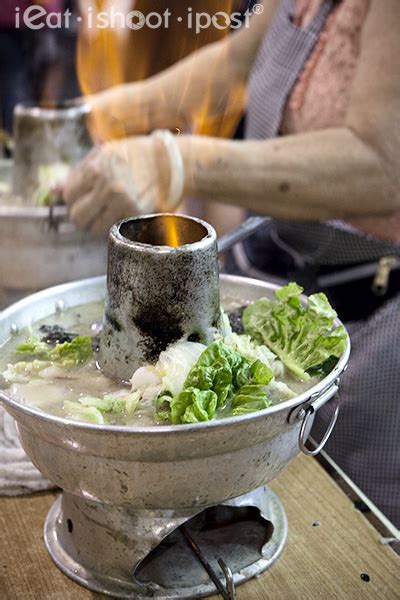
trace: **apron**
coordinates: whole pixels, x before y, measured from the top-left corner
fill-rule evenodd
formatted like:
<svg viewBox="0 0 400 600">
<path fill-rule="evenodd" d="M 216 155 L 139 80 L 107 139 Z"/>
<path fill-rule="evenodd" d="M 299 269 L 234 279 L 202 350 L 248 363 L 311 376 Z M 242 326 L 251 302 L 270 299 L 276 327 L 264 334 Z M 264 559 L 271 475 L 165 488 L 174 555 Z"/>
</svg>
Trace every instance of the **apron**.
<svg viewBox="0 0 400 600">
<path fill-rule="evenodd" d="M 396 526 L 400 526 L 400 355 L 398 349 L 400 335 L 400 278 L 397 278 L 395 292 L 392 298 L 384 302 L 365 319 L 346 323 L 352 342 L 352 353 L 348 370 L 343 377 L 341 387 L 341 415 L 325 450 Z M 400 245 L 368 238 L 340 221 L 296 223 L 272 220 L 269 224 L 238 249 L 236 265 L 242 266 L 243 275 L 274 279 L 280 272 L 271 273 L 265 265 L 282 265 L 283 280 L 288 278 L 284 266 L 290 263 L 292 267 L 291 278 L 296 279 L 305 286 L 308 293 L 319 287 L 315 274 L 322 269 L 337 267 L 341 269 L 378 260 L 384 256 L 400 256 Z M 278 136 L 285 107 L 290 93 L 315 45 L 334 4 L 332 0 L 325 0 L 314 20 L 307 28 L 302 29 L 293 24 L 291 16 L 295 8 L 295 0 L 282 0 L 269 29 L 260 47 L 249 82 L 249 102 L 245 138 L 262 140 Z M 318 412 L 313 435 L 319 440 L 332 417 L 329 403 Z M 349 294 L 348 302 L 360 302 Z"/>
</svg>

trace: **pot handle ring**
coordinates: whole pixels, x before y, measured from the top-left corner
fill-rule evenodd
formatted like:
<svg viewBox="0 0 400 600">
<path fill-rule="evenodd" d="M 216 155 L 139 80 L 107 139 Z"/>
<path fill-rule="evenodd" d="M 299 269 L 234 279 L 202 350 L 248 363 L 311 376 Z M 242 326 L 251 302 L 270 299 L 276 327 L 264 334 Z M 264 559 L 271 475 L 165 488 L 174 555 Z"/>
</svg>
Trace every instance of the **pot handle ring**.
<svg viewBox="0 0 400 600">
<path fill-rule="evenodd" d="M 329 439 L 334 428 L 339 414 L 340 408 L 339 399 L 337 394 L 339 389 L 337 383 L 331 387 L 324 393 L 313 403 L 307 407 L 304 411 L 303 419 L 299 434 L 299 445 L 300 449 L 305 455 L 314 457 L 320 453 Z M 336 404 L 334 412 L 328 427 L 321 441 L 315 449 L 311 450 L 306 446 L 307 439 L 306 435 L 309 419 L 314 416 L 317 411 L 333 397 L 333 395 Z"/>
</svg>

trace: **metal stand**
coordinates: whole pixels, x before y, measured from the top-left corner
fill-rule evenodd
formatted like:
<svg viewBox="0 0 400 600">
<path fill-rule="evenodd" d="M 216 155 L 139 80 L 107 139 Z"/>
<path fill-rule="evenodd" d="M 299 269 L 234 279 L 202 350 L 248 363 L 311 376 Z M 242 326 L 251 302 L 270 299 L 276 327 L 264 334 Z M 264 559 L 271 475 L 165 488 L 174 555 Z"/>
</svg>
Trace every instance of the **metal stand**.
<svg viewBox="0 0 400 600">
<path fill-rule="evenodd" d="M 94 502 L 64 492 L 53 505 L 46 520 L 44 534 L 47 549 L 56 565 L 67 575 L 85 587 L 117 598 L 158 599 L 184 599 L 205 597 L 220 592 L 224 598 L 235 598 L 234 588 L 266 570 L 280 555 L 287 540 L 287 518 L 279 500 L 268 488 L 264 487 L 220 505 L 209 508 L 196 516 L 170 511 L 157 512 L 151 511 L 130 512 L 121 508 Z M 205 562 L 211 571 L 205 568 Z"/>
</svg>

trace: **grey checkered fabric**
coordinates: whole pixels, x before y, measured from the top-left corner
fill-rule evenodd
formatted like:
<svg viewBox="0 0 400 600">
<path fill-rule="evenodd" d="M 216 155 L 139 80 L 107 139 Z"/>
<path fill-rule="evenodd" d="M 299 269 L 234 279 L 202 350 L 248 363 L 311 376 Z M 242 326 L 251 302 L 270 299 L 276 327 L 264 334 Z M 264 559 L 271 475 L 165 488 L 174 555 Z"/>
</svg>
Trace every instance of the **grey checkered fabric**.
<svg viewBox="0 0 400 600">
<path fill-rule="evenodd" d="M 290 94 L 318 40 L 321 31 L 334 5 L 333 0 L 325 0 L 315 19 L 305 30 L 293 24 L 292 19 L 295 9 L 296 0 L 282 0 L 268 32 L 261 45 L 249 83 L 249 102 L 246 123 L 246 139 L 267 139 L 279 135 L 283 114 Z M 274 238 L 282 243 L 299 263 L 327 266 L 353 264 L 359 262 L 378 261 L 382 256 L 391 255 L 400 256 L 400 245 L 378 240 L 362 235 L 340 222 L 301 222 L 273 221 L 269 228 L 274 230 Z M 257 236 L 263 236 L 262 230 Z"/>
<path fill-rule="evenodd" d="M 367 321 L 348 324 L 353 347 L 349 370 L 343 377 L 341 391 L 342 410 L 337 425 L 327 447 L 329 454 L 392 521 L 400 527 L 400 354 L 399 350 L 400 330 L 400 296 L 384 304 Z M 247 138 L 264 139 L 279 135 L 283 112 L 290 93 L 316 43 L 319 34 L 333 6 L 332 0 L 326 0 L 314 22 L 304 31 L 293 25 L 291 19 L 295 6 L 295 0 L 282 0 L 271 27 L 263 40 L 250 81 Z M 297 264 L 335 266 L 374 261 L 386 255 L 400 255 L 400 246 L 364 236 L 341 223 L 297 223 L 272 221 L 272 235 L 280 247 L 290 254 Z M 331 408 L 329 404 L 317 414 L 315 435 L 322 437 L 331 416 Z"/>
<path fill-rule="evenodd" d="M 302 256 L 304 263 L 323 266 L 343 266 L 351 264 L 377 261 L 384 256 L 400 256 L 400 245 L 387 241 L 374 239 L 348 227 L 339 221 L 327 223 L 296 222 L 274 221 L 273 225 L 275 238 L 289 248 L 292 254 Z"/>
<path fill-rule="evenodd" d="M 55 486 L 44 479 L 37 469 L 33 465 L 25 453 L 20 442 L 14 419 L 0 406 L 0 495 L 15 496 L 49 489 Z"/>
<path fill-rule="evenodd" d="M 399 441 L 400 423 L 400 353 L 398 349 L 398 343 L 400 339 L 400 298 L 396 297 L 385 304 L 366 321 L 347 324 L 352 342 L 352 353 L 348 370 L 342 379 L 340 395 L 341 399 L 341 412 L 336 428 L 326 447 L 328 453 L 396 526 L 400 529 L 400 445 Z M 313 434 L 314 438 L 321 439 L 331 417 L 332 410 L 329 404 L 320 410 Z"/>
<path fill-rule="evenodd" d="M 286 103 L 290 93 L 317 41 L 320 33 L 333 6 L 333 0 L 325 0 L 319 12 L 314 20 L 307 28 L 303 29 L 293 24 L 292 16 L 295 12 L 295 0 L 282 0 L 267 33 L 264 37 L 255 62 L 249 82 L 249 102 L 246 120 L 246 138 L 251 139 L 263 139 L 277 136 L 280 129 L 282 118 Z"/>
</svg>

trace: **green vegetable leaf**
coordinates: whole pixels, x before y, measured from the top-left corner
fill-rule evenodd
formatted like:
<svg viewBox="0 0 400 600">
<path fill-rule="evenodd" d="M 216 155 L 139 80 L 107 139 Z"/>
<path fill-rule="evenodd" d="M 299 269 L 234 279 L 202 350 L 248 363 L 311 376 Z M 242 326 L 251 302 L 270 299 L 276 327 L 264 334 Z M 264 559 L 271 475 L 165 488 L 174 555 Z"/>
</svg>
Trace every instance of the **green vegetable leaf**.
<svg viewBox="0 0 400 600">
<path fill-rule="evenodd" d="M 86 407 L 94 407 L 102 413 L 111 413 L 113 409 L 114 403 L 114 399 L 105 397 L 101 398 L 86 396 L 88 397 L 83 397 L 79 398 L 80 404 Z"/>
<path fill-rule="evenodd" d="M 234 350 L 251 362 L 258 360 L 272 367 L 277 360 L 276 355 L 267 347 L 254 341 L 249 335 L 232 333 L 229 336 L 223 339 L 225 345 Z"/>
<path fill-rule="evenodd" d="M 107 418 L 111 416 L 117 416 L 126 417 L 132 415 L 138 408 L 141 398 L 140 392 L 134 392 L 126 395 L 106 395 L 102 398 L 88 396 L 79 398 L 78 402 L 65 401 L 63 407 L 69 417 L 78 420 L 82 420 L 99 424 L 105 423 Z"/>
<path fill-rule="evenodd" d="M 69 418 L 73 420 L 80 421 L 85 421 L 96 424 L 104 424 L 104 418 L 102 414 L 96 407 L 92 406 L 85 406 L 76 402 L 65 401 L 63 406 L 66 413 Z"/>
<path fill-rule="evenodd" d="M 158 396 L 155 402 L 156 412 L 157 419 L 161 422 L 171 422 L 171 404 L 173 397 L 171 393 L 167 391 Z"/>
<path fill-rule="evenodd" d="M 271 382 L 272 376 L 271 370 L 264 364 L 260 361 L 256 361 L 251 367 L 250 372 L 250 377 L 247 383 L 244 384 L 235 395 L 232 401 L 232 416 L 238 416 L 262 410 L 272 405 L 272 401 L 268 399 L 264 388 Z"/>
<path fill-rule="evenodd" d="M 48 367 L 52 366 L 52 362 L 35 359 L 30 361 L 21 361 L 13 364 L 9 364 L 6 370 L 2 374 L 3 378 L 9 383 L 24 383 L 28 382 L 33 378 L 39 377 L 41 372 Z"/>
<path fill-rule="evenodd" d="M 230 349 L 221 341 L 216 341 L 209 346 L 201 355 L 198 361 L 194 367 L 190 372 L 184 384 L 184 389 L 193 388 L 204 391 L 211 390 L 216 393 L 218 400 L 218 407 L 223 407 L 236 388 L 248 379 L 248 375 L 250 368 L 250 362 L 238 353 Z"/>
<path fill-rule="evenodd" d="M 136 391 L 124 397 L 123 400 L 125 405 L 124 408 L 125 412 L 127 415 L 131 415 L 135 413 L 139 406 L 141 398 L 141 393 L 137 391 Z"/>
<path fill-rule="evenodd" d="M 217 406 L 218 400 L 217 394 L 211 390 L 203 391 L 193 388 L 188 388 L 182 392 L 175 398 L 171 402 L 171 419 L 173 424 L 202 422 L 210 420 L 214 417 Z"/>
<path fill-rule="evenodd" d="M 83 364 L 87 362 L 91 358 L 93 353 L 90 336 L 78 336 L 71 341 L 60 344 L 58 344 L 51 350 L 50 355 L 51 360 L 61 364 L 63 366 L 73 366 Z"/>
<path fill-rule="evenodd" d="M 163 421 L 170 420 L 174 424 L 203 422 L 215 418 L 217 409 L 224 410 L 224 415 L 233 414 L 231 410 L 244 411 L 249 410 L 250 403 L 254 402 L 255 410 L 259 410 L 268 406 L 267 396 L 265 388 L 273 378 L 272 370 L 266 365 L 257 359 L 253 364 L 241 355 L 228 347 L 221 341 L 215 341 L 201 355 L 198 361 L 190 372 L 185 382 L 183 391 L 175 397 L 162 393 L 157 402 L 158 412 L 158 418 Z"/>
<path fill-rule="evenodd" d="M 16 352 L 19 354 L 31 355 L 37 358 L 41 358 L 48 357 L 52 349 L 53 348 L 46 343 L 41 341 L 38 337 L 29 336 L 26 341 L 19 344 L 16 348 Z"/>
<path fill-rule="evenodd" d="M 90 336 L 78 336 L 71 341 L 53 346 L 41 341 L 36 337 L 30 337 L 24 342 L 18 345 L 16 349 L 16 353 L 27 355 L 37 359 L 45 359 L 51 362 L 57 363 L 57 365 L 69 368 L 86 363 L 91 358 L 93 353 L 92 349 Z"/>
<path fill-rule="evenodd" d="M 293 374 L 303 381 L 309 380 L 311 375 L 320 369 L 322 365 L 332 358 L 338 359 L 345 350 L 347 342 L 347 335 L 343 326 L 335 327 L 334 322 L 336 314 L 324 293 L 315 294 L 309 297 L 307 305 L 303 306 L 301 300 L 302 288 L 294 282 L 276 291 L 276 300 L 261 299 L 250 305 L 245 310 L 243 316 L 243 322 L 246 333 L 258 342 L 266 345 L 273 351 Z"/>
</svg>

